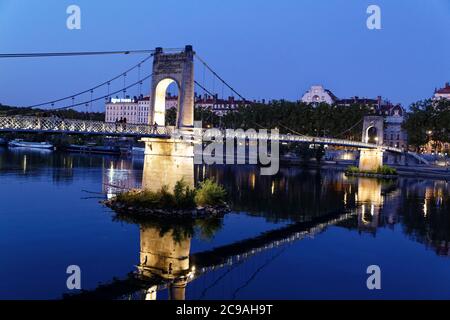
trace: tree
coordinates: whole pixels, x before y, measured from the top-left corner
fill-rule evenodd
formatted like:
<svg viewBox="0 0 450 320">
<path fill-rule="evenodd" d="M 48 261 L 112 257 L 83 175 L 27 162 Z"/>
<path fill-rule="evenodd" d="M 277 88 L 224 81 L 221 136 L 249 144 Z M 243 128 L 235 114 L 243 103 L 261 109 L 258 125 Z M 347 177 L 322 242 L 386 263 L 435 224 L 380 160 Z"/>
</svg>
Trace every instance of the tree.
<svg viewBox="0 0 450 320">
<path fill-rule="evenodd" d="M 249 106 L 239 108 L 235 111 L 229 113 L 223 117 L 223 122 L 226 127 L 231 128 L 256 129 L 265 128 L 269 129 L 278 128 L 281 133 L 302 134 L 316 136 L 328 136 L 359 140 L 361 136 L 362 125 L 361 120 L 365 114 L 370 113 L 370 109 L 366 106 L 356 104 L 348 106 L 340 106 L 336 105 L 320 104 L 316 106 L 299 102 L 290 102 L 283 100 L 273 101 L 269 104 L 262 104 L 254 103 Z"/>
<path fill-rule="evenodd" d="M 429 127 L 428 118 L 429 115 L 427 111 L 423 109 L 421 104 L 416 103 L 410 106 L 411 112 L 406 115 L 406 120 L 403 125 L 403 129 L 405 129 L 407 133 L 408 137 L 408 144 L 412 145 L 417 150 L 423 145 L 427 143 L 429 138 L 427 134 L 427 127 Z"/>
<path fill-rule="evenodd" d="M 430 142 L 434 142 L 434 147 L 437 151 L 442 143 L 450 142 L 450 100 L 444 100 L 437 101 L 429 100 L 423 100 L 412 104 L 410 107 L 410 111 L 407 115 L 403 128 L 407 131 L 409 144 L 414 146 L 416 149 Z"/>
</svg>

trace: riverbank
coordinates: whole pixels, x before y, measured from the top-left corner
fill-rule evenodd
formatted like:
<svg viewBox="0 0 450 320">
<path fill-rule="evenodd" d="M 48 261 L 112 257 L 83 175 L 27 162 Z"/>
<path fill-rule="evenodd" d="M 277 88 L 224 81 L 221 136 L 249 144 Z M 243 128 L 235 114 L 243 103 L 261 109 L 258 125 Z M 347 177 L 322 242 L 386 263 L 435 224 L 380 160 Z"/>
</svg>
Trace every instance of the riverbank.
<svg viewBox="0 0 450 320">
<path fill-rule="evenodd" d="M 416 177 L 428 179 L 439 180 L 443 180 L 450 181 L 450 171 L 445 168 L 437 168 L 433 167 L 429 168 L 425 167 L 409 167 L 400 166 L 396 167 L 399 176 L 410 177 Z"/>
<path fill-rule="evenodd" d="M 413 177 L 436 180 L 443 180 L 450 181 L 450 168 L 448 168 L 433 166 L 429 167 L 425 165 L 406 166 L 404 165 L 389 165 L 396 169 L 399 177 Z M 320 164 L 315 161 L 311 161 L 306 163 L 290 163 L 284 162 L 283 164 L 290 166 L 301 167 L 312 169 L 329 169 L 341 171 L 345 171 L 349 165 L 353 164 L 356 162 L 348 161 L 322 161 Z"/>
</svg>

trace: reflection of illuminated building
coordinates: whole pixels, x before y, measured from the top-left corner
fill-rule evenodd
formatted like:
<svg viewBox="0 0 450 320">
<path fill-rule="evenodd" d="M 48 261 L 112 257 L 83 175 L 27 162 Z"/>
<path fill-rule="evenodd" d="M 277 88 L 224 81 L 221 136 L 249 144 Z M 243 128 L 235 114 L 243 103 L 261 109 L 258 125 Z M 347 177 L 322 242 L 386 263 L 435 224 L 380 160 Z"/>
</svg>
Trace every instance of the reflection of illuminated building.
<svg viewBox="0 0 450 320">
<path fill-rule="evenodd" d="M 425 189 L 425 203 L 432 202 L 437 206 L 443 205 L 442 204 L 444 197 L 444 190 L 446 189 L 447 183 L 448 182 L 441 181 L 437 181 L 432 185 L 434 186 L 430 186 Z"/>
<path fill-rule="evenodd" d="M 123 191 L 139 187 L 139 183 L 137 179 L 136 175 L 133 171 L 132 162 L 123 160 L 104 159 L 103 182 L 103 192 L 107 195 L 108 199 Z"/>
<path fill-rule="evenodd" d="M 444 181 L 434 181 L 430 183 L 428 182 L 417 183 L 417 188 L 411 192 L 411 197 L 407 200 L 408 208 L 405 213 L 404 223 L 410 227 L 409 232 L 415 240 L 425 244 L 427 247 L 432 248 L 439 256 L 450 256 L 450 236 L 449 232 L 450 220 L 448 213 L 450 188 L 448 182 Z M 416 213 L 421 212 L 421 214 Z"/>
<path fill-rule="evenodd" d="M 362 178 L 358 178 L 358 230 L 375 233 L 378 228 L 387 226 L 393 228 L 398 222 L 402 224 L 404 232 L 416 241 L 423 244 L 442 256 L 450 256 L 450 218 L 448 214 L 450 188 L 448 182 L 413 179 L 403 179 L 396 183 L 385 181 L 379 181 L 374 179 L 370 182 Z"/>
<path fill-rule="evenodd" d="M 346 205 L 353 206 L 356 188 L 352 188 L 352 180 L 346 178 L 344 174 L 331 170 L 322 170 L 319 175 L 316 171 L 292 167 L 282 167 L 276 176 L 260 176 L 258 166 L 210 166 L 202 165 L 196 167 L 195 174 L 196 180 L 213 179 L 224 185 L 227 190 L 228 197 L 235 211 L 245 211 L 271 219 L 291 219 L 295 221 L 329 213 L 331 211 L 345 210 Z M 344 204 L 343 198 L 346 192 L 348 202 Z M 299 183 L 307 179 L 308 183 Z"/>
</svg>

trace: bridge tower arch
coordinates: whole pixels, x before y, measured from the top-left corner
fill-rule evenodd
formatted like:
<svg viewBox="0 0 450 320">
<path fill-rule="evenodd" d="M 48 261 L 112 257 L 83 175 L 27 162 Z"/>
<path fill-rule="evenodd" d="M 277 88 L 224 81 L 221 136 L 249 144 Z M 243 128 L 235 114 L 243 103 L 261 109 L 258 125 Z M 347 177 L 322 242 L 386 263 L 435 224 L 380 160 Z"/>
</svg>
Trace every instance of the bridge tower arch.
<svg viewBox="0 0 450 320">
<path fill-rule="evenodd" d="M 384 118 L 381 116 L 365 116 L 363 123 L 362 142 L 369 143 L 381 146 L 383 144 L 384 134 Z M 359 166 L 360 171 L 375 171 L 383 165 L 383 150 L 380 148 L 376 148 L 374 149 L 360 149 Z"/>
<path fill-rule="evenodd" d="M 384 118 L 381 116 L 365 116 L 363 123 L 363 131 L 362 142 L 369 143 L 381 145 L 383 144 L 384 136 Z"/>
<path fill-rule="evenodd" d="M 179 93 L 177 111 L 176 128 L 192 128 L 194 124 L 194 52 L 192 46 L 187 45 L 184 51 L 176 53 L 165 53 L 162 48 L 156 48 L 154 55 L 152 79 L 151 92 L 151 99 L 149 121 L 150 126 L 155 123 L 161 126 L 165 126 L 165 104 L 167 88 L 174 82 L 177 84 Z"/>
</svg>

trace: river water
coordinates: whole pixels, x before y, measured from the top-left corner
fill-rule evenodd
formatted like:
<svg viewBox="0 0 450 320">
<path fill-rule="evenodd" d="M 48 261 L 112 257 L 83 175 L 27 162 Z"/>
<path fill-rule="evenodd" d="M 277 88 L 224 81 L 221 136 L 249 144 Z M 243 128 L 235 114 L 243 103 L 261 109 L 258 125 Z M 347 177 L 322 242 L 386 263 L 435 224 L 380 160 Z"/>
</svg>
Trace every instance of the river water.
<svg viewBox="0 0 450 320">
<path fill-rule="evenodd" d="M 123 189 L 142 186 L 144 157 L 123 158 L 38 151 L 0 149 L 0 299 L 59 299 L 69 292 L 74 296 L 120 299 L 166 299 L 171 298 L 204 299 L 338 299 L 450 298 L 450 188 L 446 181 L 404 178 L 393 181 L 381 181 L 364 178 L 347 178 L 341 171 L 304 169 L 296 167 L 284 167 L 274 177 L 260 176 L 257 166 L 195 166 L 194 171 L 195 182 L 211 176 L 226 187 L 233 212 L 221 219 L 183 223 L 160 221 L 130 221 L 117 216 L 98 202 Z M 81 284 L 87 295 L 83 296 L 79 291 L 68 291 L 66 268 L 71 265 L 80 266 Z M 372 265 L 379 266 L 381 273 L 381 290 L 368 290 L 367 285 L 367 268 Z M 150 275 L 157 274 L 168 279 L 177 273 L 186 275 L 189 280 L 181 284 L 169 285 L 155 282 Z M 129 280 L 137 270 L 150 279 L 136 283 Z M 173 259 L 174 254 L 184 259 Z"/>
</svg>

